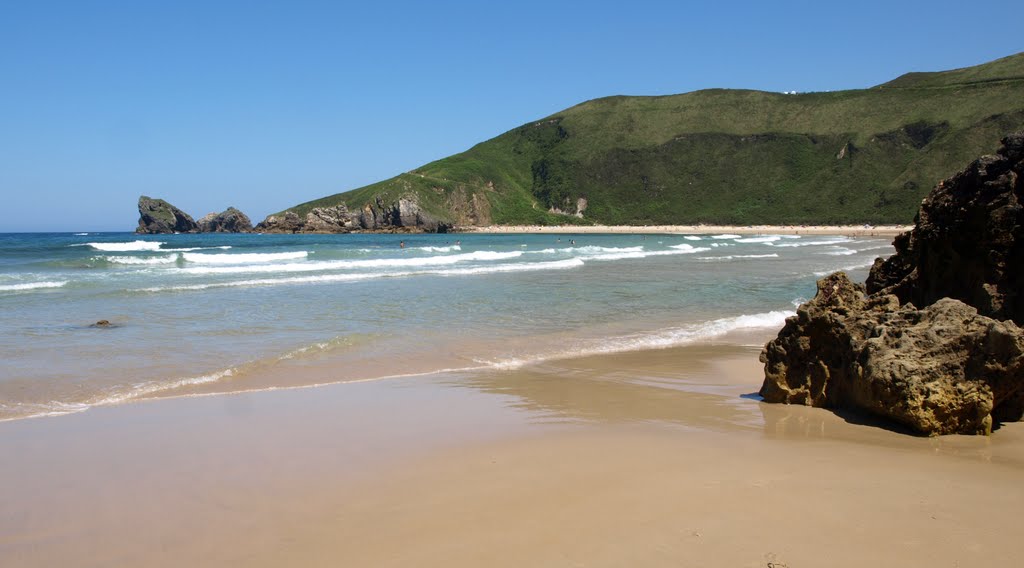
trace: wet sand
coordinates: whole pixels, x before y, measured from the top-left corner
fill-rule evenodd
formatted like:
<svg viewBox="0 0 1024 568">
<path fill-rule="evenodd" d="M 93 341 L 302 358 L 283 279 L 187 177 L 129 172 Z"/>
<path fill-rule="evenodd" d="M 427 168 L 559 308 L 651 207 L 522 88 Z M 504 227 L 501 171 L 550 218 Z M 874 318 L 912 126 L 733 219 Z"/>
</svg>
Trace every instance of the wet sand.
<svg viewBox="0 0 1024 568">
<path fill-rule="evenodd" d="M 0 566 L 224 566 L 625 566 L 1002 566 L 1015 564 L 1018 512 L 1024 503 L 1024 424 L 1007 424 L 991 437 L 914 438 L 823 410 L 762 404 L 752 395 L 762 380 L 756 347 L 721 343 L 557 361 L 509 371 L 441 375 L 282 391 L 160 400 L 94 409 L 82 414 L 0 423 Z"/>
<path fill-rule="evenodd" d="M 489 233 L 583 234 L 729 234 L 752 235 L 770 234 L 789 235 L 815 235 L 872 236 L 893 236 L 913 229 L 913 225 L 832 225 L 756 225 L 746 226 L 724 225 L 659 225 L 655 226 L 561 225 L 553 226 L 531 225 L 493 225 L 480 227 L 458 227 L 456 232 Z"/>
</svg>

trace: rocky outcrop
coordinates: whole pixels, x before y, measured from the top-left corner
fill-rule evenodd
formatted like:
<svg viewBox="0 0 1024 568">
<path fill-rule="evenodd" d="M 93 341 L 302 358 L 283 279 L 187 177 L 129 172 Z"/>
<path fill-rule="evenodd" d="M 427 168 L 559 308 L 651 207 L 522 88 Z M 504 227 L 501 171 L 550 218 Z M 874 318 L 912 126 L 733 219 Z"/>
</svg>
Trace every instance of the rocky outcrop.
<svg viewBox="0 0 1024 568">
<path fill-rule="evenodd" d="M 449 232 L 451 225 L 441 221 L 426 212 L 414 201 L 404 197 L 390 203 L 382 196 L 378 196 L 374 201 L 357 210 L 351 210 L 343 203 L 329 207 L 318 207 L 310 209 L 304 216 L 292 211 L 269 216 L 255 228 L 256 231 L 272 233 L 345 233 L 355 231 L 400 232 Z"/>
<path fill-rule="evenodd" d="M 197 224 L 199 232 L 213 232 L 244 233 L 251 232 L 253 228 L 251 221 L 244 213 L 234 207 L 230 207 L 223 212 L 219 213 L 210 213 L 199 220 Z"/>
<path fill-rule="evenodd" d="M 944 298 L 923 309 L 900 303 L 896 296 L 887 294 L 868 296 L 863 287 L 852 283 L 843 272 L 819 280 L 817 297 L 800 307 L 796 316 L 789 319 L 777 338 L 768 344 L 762 354 L 766 377 L 760 393 L 765 401 L 859 410 L 890 419 L 923 434 L 990 434 L 994 421 L 1019 421 L 1024 403 L 1024 332 L 1012 322 L 1002 322 L 978 315 L 977 310 L 958 300 Z"/>
<path fill-rule="evenodd" d="M 1019 294 L 1022 288 L 1022 166 L 1024 135 L 1016 134 L 1006 138 L 998 155 L 979 158 L 963 171 L 939 184 L 923 202 L 914 230 L 896 238 L 897 255 L 875 263 L 865 286 L 852 283 L 843 272 L 819 280 L 816 297 L 800 307 L 776 338 L 766 345 L 760 357 L 765 366 L 765 379 L 760 392 L 765 401 L 864 411 L 898 422 L 921 434 L 989 434 L 995 423 L 1020 420 L 1024 414 L 1024 332 L 1017 326 L 1023 314 Z"/>
<path fill-rule="evenodd" d="M 923 200 L 914 230 L 898 237 L 894 243 L 897 253 L 888 259 L 876 261 L 867 282 L 868 293 L 894 293 L 902 301 L 921 306 L 930 304 L 944 297 L 957 298 L 977 308 L 980 313 L 998 319 L 1010 319 L 1024 324 L 1024 218 L 1024 133 L 1017 133 L 1004 139 L 998 155 L 979 158 L 963 171 L 944 181 Z"/>
<path fill-rule="evenodd" d="M 135 232 L 139 234 L 193 233 L 199 231 L 198 226 L 191 216 L 162 199 L 156 199 L 141 195 L 138 202 L 138 209 L 140 217 L 138 227 Z"/>
</svg>

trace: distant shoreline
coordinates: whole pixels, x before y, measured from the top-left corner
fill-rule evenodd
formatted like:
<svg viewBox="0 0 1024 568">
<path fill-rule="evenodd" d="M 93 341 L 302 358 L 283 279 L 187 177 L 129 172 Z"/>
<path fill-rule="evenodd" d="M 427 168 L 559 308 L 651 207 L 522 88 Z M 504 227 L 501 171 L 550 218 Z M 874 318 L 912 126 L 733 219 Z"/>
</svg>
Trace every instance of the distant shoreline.
<svg viewBox="0 0 1024 568">
<path fill-rule="evenodd" d="M 577 226 L 571 225 L 546 226 L 536 225 L 492 225 L 490 226 L 475 226 L 457 227 L 455 232 L 497 234 L 507 233 L 576 234 L 719 234 L 729 233 L 742 235 L 763 234 L 806 235 L 884 236 L 893 236 L 912 229 L 913 225 L 854 225 L 850 226 L 834 225 L 752 225 L 746 226 L 724 225 L 667 225 L 645 226 L 603 225 Z"/>
</svg>

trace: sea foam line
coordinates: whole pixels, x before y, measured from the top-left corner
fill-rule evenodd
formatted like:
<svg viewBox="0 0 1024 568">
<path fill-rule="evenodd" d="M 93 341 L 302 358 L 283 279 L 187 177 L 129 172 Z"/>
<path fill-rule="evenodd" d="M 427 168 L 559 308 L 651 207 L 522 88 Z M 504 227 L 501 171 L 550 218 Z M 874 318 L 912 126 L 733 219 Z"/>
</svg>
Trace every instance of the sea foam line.
<svg viewBox="0 0 1024 568">
<path fill-rule="evenodd" d="M 390 258 L 359 260 L 346 260 L 275 264 L 265 264 L 230 266 L 208 266 L 183 268 L 179 272 L 191 274 L 220 274 L 310 272 L 350 269 L 381 268 L 402 268 L 453 265 L 461 262 L 506 260 L 521 257 L 523 251 L 504 252 L 478 251 L 476 252 L 450 255 L 404 258 Z"/>
<path fill-rule="evenodd" d="M 524 357 L 495 360 L 476 360 L 497 369 L 506 370 L 517 369 L 527 365 L 549 361 L 591 356 L 676 347 L 723 336 L 731 332 L 743 330 L 781 328 L 787 318 L 795 315 L 795 311 L 772 311 L 755 314 L 746 314 L 647 333 L 640 333 L 599 340 L 577 345 L 570 350 L 541 353 Z"/>
<path fill-rule="evenodd" d="M 165 244 L 164 242 L 136 240 L 132 242 L 112 242 L 108 243 L 96 242 L 85 243 L 78 245 L 69 245 L 72 246 L 89 246 L 97 250 L 107 252 L 149 251 L 159 251 L 161 245 Z"/>
<path fill-rule="evenodd" d="M 276 262 L 278 261 L 303 259 L 308 257 L 308 251 L 293 251 L 289 252 L 267 253 L 212 254 L 208 253 L 183 253 L 183 259 L 188 262 L 196 264 L 235 265 Z"/>
<path fill-rule="evenodd" d="M 575 258 L 556 261 L 525 263 L 439 270 L 329 274 L 277 278 L 255 279 L 235 281 L 143 288 L 130 291 L 146 292 L 191 291 L 231 287 L 243 287 L 351 282 L 382 278 L 395 278 L 425 275 L 450 276 L 473 275 L 493 273 L 569 269 L 583 266 L 583 260 Z"/>
<path fill-rule="evenodd" d="M 145 257 L 131 256 L 110 256 L 112 255 L 92 257 L 95 260 L 100 260 L 116 264 L 137 265 L 148 265 L 173 264 L 177 262 L 178 258 L 177 254 Z"/>
<path fill-rule="evenodd" d="M 820 277 L 825 276 L 841 271 L 847 271 L 858 270 L 871 267 L 873 264 L 873 262 L 868 262 L 836 268 L 830 270 L 813 272 L 814 276 Z"/>
<path fill-rule="evenodd" d="M 68 281 L 43 281 L 39 282 L 33 282 L 4 285 L 0 285 L 0 292 L 9 291 L 28 291 L 38 289 L 49 289 L 62 287 L 68 284 Z"/>
<path fill-rule="evenodd" d="M 780 256 L 776 253 L 771 253 L 769 254 L 737 255 L 718 256 L 706 257 L 699 257 L 698 260 L 705 261 L 727 261 L 737 259 L 752 259 L 775 258 Z"/>
</svg>

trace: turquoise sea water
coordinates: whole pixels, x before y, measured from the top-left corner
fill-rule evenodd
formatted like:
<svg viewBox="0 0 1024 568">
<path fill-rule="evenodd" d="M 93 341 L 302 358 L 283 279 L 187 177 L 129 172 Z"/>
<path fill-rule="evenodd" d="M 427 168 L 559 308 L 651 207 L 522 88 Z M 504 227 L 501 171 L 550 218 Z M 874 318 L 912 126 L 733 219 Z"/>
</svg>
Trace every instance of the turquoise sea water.
<svg viewBox="0 0 1024 568">
<path fill-rule="evenodd" d="M 153 397 L 290 387 L 479 368 L 508 368 L 546 359 L 673 346 L 698 341 L 741 341 L 744 331 L 760 338 L 779 328 L 798 302 L 813 295 L 815 278 L 843 268 L 860 278 L 876 257 L 891 254 L 890 238 L 851 238 L 836 236 L 640 235 L 254 235 L 221 234 L 141 236 L 128 233 L 0 234 L 0 420 L 77 412 L 91 407 Z M 91 326 L 100 319 L 112 322 L 110 327 Z"/>
</svg>

